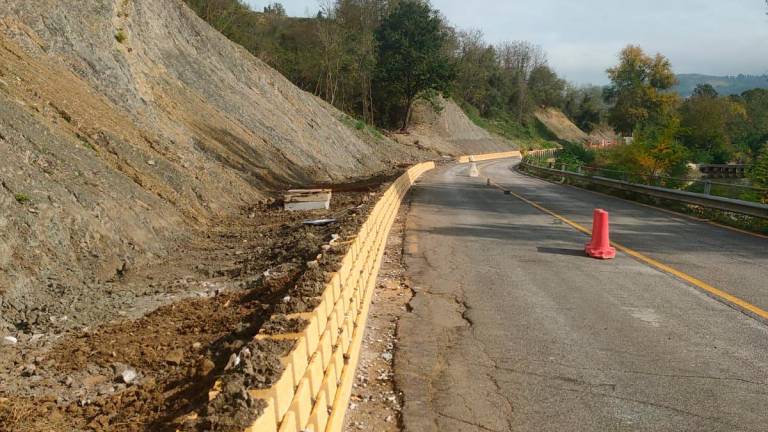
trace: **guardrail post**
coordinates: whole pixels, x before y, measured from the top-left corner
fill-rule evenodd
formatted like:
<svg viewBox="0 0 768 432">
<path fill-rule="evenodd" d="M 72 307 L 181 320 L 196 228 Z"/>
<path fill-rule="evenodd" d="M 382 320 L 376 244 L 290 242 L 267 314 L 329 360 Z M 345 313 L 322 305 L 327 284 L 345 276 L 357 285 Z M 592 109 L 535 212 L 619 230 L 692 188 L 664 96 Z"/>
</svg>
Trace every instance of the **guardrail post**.
<svg viewBox="0 0 768 432">
<path fill-rule="evenodd" d="M 711 195 L 712 183 L 709 181 L 705 181 L 704 184 L 704 194 L 709 195 Z"/>
</svg>

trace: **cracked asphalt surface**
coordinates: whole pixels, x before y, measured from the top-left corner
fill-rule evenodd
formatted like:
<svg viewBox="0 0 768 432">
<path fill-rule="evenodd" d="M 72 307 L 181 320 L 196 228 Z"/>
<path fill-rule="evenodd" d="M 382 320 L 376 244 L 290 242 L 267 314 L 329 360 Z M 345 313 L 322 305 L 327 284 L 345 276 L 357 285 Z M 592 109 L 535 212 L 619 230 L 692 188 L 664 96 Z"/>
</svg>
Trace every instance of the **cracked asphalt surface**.
<svg viewBox="0 0 768 432">
<path fill-rule="evenodd" d="M 442 167 L 428 174 L 414 187 L 404 249 L 408 276 L 415 292 L 410 311 L 401 318 L 398 331 L 399 342 L 395 360 L 395 379 L 404 396 L 403 425 L 406 431 L 733 431 L 768 431 L 768 326 L 719 302 L 674 277 L 651 268 L 621 253 L 613 261 L 599 261 L 583 257 L 584 235 L 523 202 L 485 185 L 485 176 L 583 224 L 595 205 L 611 209 L 622 244 L 650 253 L 658 243 L 662 251 L 655 257 L 729 291 L 732 285 L 746 298 L 761 303 L 767 290 L 768 241 L 617 200 L 531 179 L 508 169 L 514 163 L 508 160 L 481 164 L 481 178 L 468 178 L 468 165 Z M 705 268 L 719 263 L 733 267 Z"/>
</svg>

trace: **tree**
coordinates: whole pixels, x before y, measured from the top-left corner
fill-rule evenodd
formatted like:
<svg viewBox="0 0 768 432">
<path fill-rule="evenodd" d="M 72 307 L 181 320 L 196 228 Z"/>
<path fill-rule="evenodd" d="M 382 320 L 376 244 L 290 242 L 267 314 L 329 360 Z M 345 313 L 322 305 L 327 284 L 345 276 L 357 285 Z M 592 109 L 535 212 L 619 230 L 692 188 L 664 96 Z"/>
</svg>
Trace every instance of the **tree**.
<svg viewBox="0 0 768 432">
<path fill-rule="evenodd" d="M 692 97 L 697 98 L 708 98 L 713 99 L 719 96 L 717 92 L 711 84 L 705 83 L 703 84 L 698 84 L 693 92 Z"/>
<path fill-rule="evenodd" d="M 488 114 L 496 100 L 496 90 L 493 85 L 499 69 L 496 52 L 493 46 L 486 44 L 480 31 L 459 32 L 456 37 L 457 74 L 455 82 L 455 94 L 462 100 L 474 106 L 483 114 Z"/>
<path fill-rule="evenodd" d="M 282 17 L 286 17 L 286 12 L 284 7 L 280 2 L 277 2 L 266 5 L 263 9 L 264 14 L 279 16 Z"/>
<path fill-rule="evenodd" d="M 564 95 L 566 86 L 566 82 L 562 79 L 558 77 L 556 73 L 546 65 L 540 65 L 531 71 L 528 81 L 529 92 L 531 100 L 536 106 L 559 107 L 564 104 Z"/>
<path fill-rule="evenodd" d="M 603 88 L 599 86 L 589 86 L 575 87 L 571 85 L 566 85 L 562 110 L 567 117 L 582 130 L 589 133 L 596 129 L 603 121 L 608 107 L 604 103 L 602 98 L 603 92 Z"/>
<path fill-rule="evenodd" d="M 734 118 L 729 125 L 730 130 L 735 146 L 743 152 L 747 159 L 754 162 L 760 154 L 763 148 L 768 142 L 768 89 L 753 89 L 731 98 L 730 101 L 738 111 L 740 115 Z"/>
<path fill-rule="evenodd" d="M 670 61 L 658 53 L 654 58 L 646 55 L 640 47 L 629 45 L 620 53 L 620 64 L 607 70 L 612 85 L 606 89 L 604 96 L 607 102 L 613 105 L 609 113 L 609 121 L 619 132 L 627 134 L 633 132 L 636 126 L 647 121 L 652 121 L 662 113 L 667 113 L 677 102 L 677 95 L 666 91 L 675 85 L 677 81 L 671 67 Z"/>
<path fill-rule="evenodd" d="M 729 125 L 734 117 L 738 115 L 738 109 L 729 99 L 719 97 L 713 87 L 707 84 L 703 84 L 696 87 L 692 96 L 685 101 L 680 108 L 681 126 L 680 137 L 683 143 L 691 152 L 691 156 L 695 162 L 706 163 L 725 163 L 730 162 L 733 156 L 734 150 L 729 132 Z"/>
<path fill-rule="evenodd" d="M 518 122 L 522 123 L 525 119 L 526 114 L 530 111 L 530 97 L 528 92 L 530 75 L 533 71 L 547 63 L 546 55 L 541 47 L 526 41 L 504 42 L 498 48 L 501 66 L 514 84 L 515 92 L 511 95 L 508 109 L 517 113 Z"/>
<path fill-rule="evenodd" d="M 378 58 L 375 74 L 375 85 L 379 107 L 391 124 L 400 124 L 403 129 L 407 128 L 413 102 L 420 95 L 427 91 L 442 91 L 447 90 L 455 74 L 453 66 L 444 49 L 447 38 L 442 21 L 437 12 L 424 3 L 416 0 L 403 0 L 382 23 L 375 34 L 378 47 Z"/>
<path fill-rule="evenodd" d="M 755 163 L 748 172 L 748 176 L 755 186 L 768 188 L 768 147 L 764 147 Z"/>
<path fill-rule="evenodd" d="M 579 128 L 588 133 L 592 132 L 601 122 L 601 110 L 597 100 L 593 95 L 586 93 L 582 98 L 578 108 L 577 114 L 575 118 L 575 123 Z"/>
<path fill-rule="evenodd" d="M 665 122 L 645 123 L 636 129 L 634 139 L 631 144 L 615 147 L 603 156 L 608 158 L 608 165 L 621 170 L 631 172 L 636 172 L 649 177 L 655 177 L 661 175 L 683 175 L 687 169 L 686 163 L 687 157 L 686 149 L 677 139 L 679 120 L 672 116 L 667 116 Z"/>
</svg>

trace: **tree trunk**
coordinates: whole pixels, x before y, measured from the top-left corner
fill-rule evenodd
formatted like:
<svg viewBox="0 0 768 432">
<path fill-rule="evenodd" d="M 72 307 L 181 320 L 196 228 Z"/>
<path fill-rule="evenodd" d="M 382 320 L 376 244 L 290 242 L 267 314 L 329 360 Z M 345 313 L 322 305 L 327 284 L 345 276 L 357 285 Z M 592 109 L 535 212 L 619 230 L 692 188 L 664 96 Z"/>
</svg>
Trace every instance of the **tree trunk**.
<svg viewBox="0 0 768 432">
<path fill-rule="evenodd" d="M 410 118 L 412 110 L 413 98 L 410 98 L 407 103 L 406 105 L 406 109 L 402 127 L 403 132 L 407 131 Z"/>
</svg>

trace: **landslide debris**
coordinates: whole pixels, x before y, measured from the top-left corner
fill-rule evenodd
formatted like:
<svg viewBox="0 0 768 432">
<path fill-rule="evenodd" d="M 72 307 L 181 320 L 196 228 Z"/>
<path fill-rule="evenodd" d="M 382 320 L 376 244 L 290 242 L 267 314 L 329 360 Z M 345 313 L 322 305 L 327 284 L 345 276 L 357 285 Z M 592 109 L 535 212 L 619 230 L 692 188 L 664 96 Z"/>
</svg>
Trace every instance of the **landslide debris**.
<svg viewBox="0 0 768 432">
<path fill-rule="evenodd" d="M 119 320 L 106 325 L 42 337 L 19 344 L 0 347 L 0 424 L 14 424 L 16 430 L 40 431 L 55 430 L 121 431 L 208 430 L 206 425 L 224 430 L 250 420 L 261 403 L 244 396 L 244 390 L 268 387 L 281 375 L 282 367 L 278 359 L 292 347 L 291 340 L 278 342 L 254 340 L 254 335 L 301 331 L 305 322 L 282 315 L 300 311 L 285 300 L 293 297 L 302 305 L 316 303 L 319 292 L 302 292 L 296 287 L 329 279 L 327 274 L 336 270 L 348 244 L 339 241 L 325 251 L 323 246 L 356 232 L 379 195 L 368 192 L 338 192 L 332 198 L 331 209 L 306 213 L 286 213 L 277 206 L 258 205 L 212 234 L 211 249 L 193 257 L 210 264 L 203 269 L 213 276 L 207 282 L 207 290 L 163 306 L 135 320 Z M 336 223 L 323 226 L 311 226 L 303 223 L 307 218 L 336 218 Z M 220 377 L 223 391 L 209 403 L 208 393 Z"/>
<path fill-rule="evenodd" d="M 225 216 L 274 196 L 274 191 L 296 185 L 340 182 L 349 178 L 373 175 L 393 165 L 435 156 L 385 139 L 369 140 L 340 121 L 345 116 L 321 100 L 303 92 L 265 64 L 208 26 L 179 0 L 5 0 L 0 3 L 0 166 L 0 327 L 0 334 L 74 328 L 111 319 L 122 304 L 147 302 L 147 311 L 162 303 L 163 290 L 141 284 L 131 286 L 134 272 L 176 257 L 182 244 L 195 240 Z"/>
<path fill-rule="evenodd" d="M 545 126 L 547 130 L 555 136 L 558 140 L 576 143 L 584 143 L 590 137 L 577 126 L 562 112 L 555 108 L 538 109 L 534 114 L 536 118 Z"/>
<path fill-rule="evenodd" d="M 313 309 L 323 281 L 344 253 L 344 242 L 325 251 L 330 242 L 352 236 L 364 219 L 383 178 L 393 173 L 392 166 L 434 157 L 436 153 L 356 131 L 344 123 L 346 117 L 321 100 L 298 89 L 279 74 L 211 28 L 178 0 L 3 0 L 0 7 L 0 191 L 0 429 L 19 431 L 138 431 L 177 430 L 192 412 L 211 425 L 251 420 L 227 409 L 258 410 L 261 402 L 250 399 L 242 390 L 274 379 L 279 348 L 250 358 L 251 369 L 226 368 L 233 354 L 241 354 L 274 313 L 288 314 Z M 280 191 L 292 186 L 368 184 L 335 193 L 329 211 L 290 215 L 279 208 Z M 220 376 L 233 375 L 223 400 L 208 405 L 208 392 Z M 304 219 L 333 218 L 337 222 L 324 226 L 308 226 Z"/>
<path fill-rule="evenodd" d="M 407 134 L 396 134 L 395 138 L 402 143 L 452 156 L 510 151 L 517 148 L 514 144 L 499 136 L 494 135 L 475 124 L 453 100 L 438 96 L 433 103 L 423 100 L 415 101 L 412 111 L 409 128 Z"/>
</svg>

